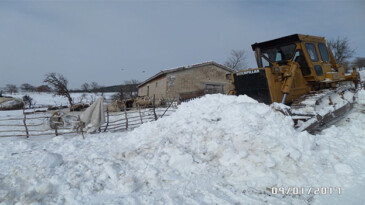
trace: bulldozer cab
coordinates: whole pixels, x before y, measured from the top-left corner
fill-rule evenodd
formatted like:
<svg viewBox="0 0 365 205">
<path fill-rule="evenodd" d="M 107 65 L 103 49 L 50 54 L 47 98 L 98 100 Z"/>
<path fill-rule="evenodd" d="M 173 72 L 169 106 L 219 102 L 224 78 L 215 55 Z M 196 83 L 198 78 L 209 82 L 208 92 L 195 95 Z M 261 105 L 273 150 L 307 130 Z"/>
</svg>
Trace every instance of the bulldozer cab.
<svg viewBox="0 0 365 205">
<path fill-rule="evenodd" d="M 272 40 L 260 43 L 256 43 L 252 45 L 252 49 L 254 50 L 258 67 L 275 67 L 284 65 L 288 65 L 292 62 L 297 62 L 300 66 L 301 73 L 307 81 L 322 81 L 326 79 L 343 80 L 344 76 L 344 68 L 341 69 L 336 63 L 331 51 L 327 47 L 325 38 L 321 37 L 307 35 L 296 34 Z M 338 74 L 333 75 L 336 71 Z"/>
</svg>

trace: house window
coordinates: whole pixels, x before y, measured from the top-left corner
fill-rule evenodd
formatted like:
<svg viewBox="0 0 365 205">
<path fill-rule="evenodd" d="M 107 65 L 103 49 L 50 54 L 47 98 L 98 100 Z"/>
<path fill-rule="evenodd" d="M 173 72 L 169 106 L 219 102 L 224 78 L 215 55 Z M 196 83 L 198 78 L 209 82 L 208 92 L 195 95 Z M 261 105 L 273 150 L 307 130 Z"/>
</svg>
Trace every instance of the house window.
<svg viewBox="0 0 365 205">
<path fill-rule="evenodd" d="M 215 84 L 205 84 L 205 94 L 223 93 L 223 85 Z"/>
<path fill-rule="evenodd" d="M 159 86 L 158 85 L 158 82 L 156 82 L 155 87 Z"/>
<path fill-rule="evenodd" d="M 149 86 L 147 86 L 147 96 L 149 96 Z"/>
<path fill-rule="evenodd" d="M 313 62 L 317 62 L 318 60 L 318 56 L 316 50 L 315 45 L 311 43 L 306 43 L 305 45 L 308 53 L 310 57 L 310 58 Z"/>
</svg>

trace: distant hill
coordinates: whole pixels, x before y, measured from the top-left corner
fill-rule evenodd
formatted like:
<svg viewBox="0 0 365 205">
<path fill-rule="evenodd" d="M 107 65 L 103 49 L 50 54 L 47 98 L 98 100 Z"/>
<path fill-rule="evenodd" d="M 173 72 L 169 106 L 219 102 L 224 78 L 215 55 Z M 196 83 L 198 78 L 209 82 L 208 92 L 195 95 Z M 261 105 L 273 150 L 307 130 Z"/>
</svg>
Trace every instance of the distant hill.
<svg viewBox="0 0 365 205">
<path fill-rule="evenodd" d="M 125 85 L 117 85 L 101 87 L 95 90 L 90 90 L 90 91 L 78 89 L 69 91 L 72 92 L 101 92 L 105 93 L 112 92 L 118 92 L 122 89 L 130 92 L 130 91 L 134 92 L 138 92 L 138 87 L 137 89 L 138 84 L 129 84 Z"/>
</svg>

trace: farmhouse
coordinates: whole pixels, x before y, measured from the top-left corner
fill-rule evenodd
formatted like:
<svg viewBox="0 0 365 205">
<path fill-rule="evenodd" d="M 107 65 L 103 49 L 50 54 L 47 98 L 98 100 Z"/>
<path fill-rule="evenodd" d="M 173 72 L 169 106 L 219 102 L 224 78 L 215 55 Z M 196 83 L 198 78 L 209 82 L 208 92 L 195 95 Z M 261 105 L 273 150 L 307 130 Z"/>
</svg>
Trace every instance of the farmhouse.
<svg viewBox="0 0 365 205">
<path fill-rule="evenodd" d="M 156 99 L 164 99 L 169 98 L 182 99 L 186 99 L 201 96 L 205 94 L 222 93 L 228 93 L 231 87 L 231 82 L 226 79 L 226 74 L 233 72 L 234 70 L 212 61 L 198 64 L 170 69 L 161 71 L 138 85 L 138 96 L 146 96 L 151 97 L 155 96 Z"/>
</svg>

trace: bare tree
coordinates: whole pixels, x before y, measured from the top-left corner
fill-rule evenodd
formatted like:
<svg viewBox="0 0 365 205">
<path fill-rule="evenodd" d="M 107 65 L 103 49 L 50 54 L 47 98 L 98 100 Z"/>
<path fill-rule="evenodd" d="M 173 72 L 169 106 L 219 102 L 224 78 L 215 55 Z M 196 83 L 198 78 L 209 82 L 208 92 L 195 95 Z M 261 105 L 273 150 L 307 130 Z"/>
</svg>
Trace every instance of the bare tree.
<svg viewBox="0 0 365 205">
<path fill-rule="evenodd" d="M 357 68 L 365 68 L 365 57 L 358 57 L 354 60 L 353 65 L 354 66 Z"/>
<path fill-rule="evenodd" d="M 126 99 L 125 94 L 125 92 L 122 86 L 120 86 L 119 91 L 111 96 L 111 98 L 114 102 L 116 100 L 120 100 L 122 101 Z"/>
<path fill-rule="evenodd" d="M 51 92 L 52 91 L 50 87 L 47 85 L 42 85 L 37 87 L 34 89 L 38 92 Z"/>
<path fill-rule="evenodd" d="M 135 79 L 131 79 L 133 80 L 125 81 L 124 84 L 127 85 L 138 85 L 139 83 L 139 81 Z"/>
<path fill-rule="evenodd" d="M 138 89 L 137 87 L 140 81 L 132 79 L 134 80 L 126 81 L 125 80 L 124 85 L 121 85 L 119 89 L 118 93 L 114 94 L 112 97 L 113 100 L 121 100 L 134 99 L 136 98 L 138 93 Z"/>
<path fill-rule="evenodd" d="M 16 85 L 11 84 L 7 84 L 5 88 L 5 92 L 10 93 L 12 96 L 13 93 L 17 93 L 18 91 L 18 89 Z"/>
<path fill-rule="evenodd" d="M 23 98 L 22 98 L 25 104 L 26 105 L 27 105 L 30 110 L 32 107 L 33 106 L 36 104 L 34 100 L 33 102 L 33 98 L 32 98 L 28 95 L 24 95 Z"/>
<path fill-rule="evenodd" d="M 133 80 L 127 81 L 126 80 L 124 86 L 122 86 L 123 90 L 124 90 L 124 94 L 126 98 L 132 98 L 132 99 L 136 98 L 138 93 L 138 89 L 137 87 L 139 83 L 139 81 L 134 79 Z"/>
<path fill-rule="evenodd" d="M 238 70 L 243 69 L 247 67 L 246 57 L 246 53 L 245 50 L 241 49 L 243 50 L 233 50 L 231 51 L 231 55 L 224 64 L 226 66 L 234 70 Z"/>
<path fill-rule="evenodd" d="M 355 49 L 353 49 L 350 47 L 350 43 L 347 37 L 337 37 L 337 39 L 332 39 L 328 41 L 329 48 L 331 49 L 333 53 L 337 63 L 342 64 L 348 64 L 349 59 L 352 58 L 355 53 Z"/>
<path fill-rule="evenodd" d="M 31 92 L 35 91 L 36 88 L 28 83 L 25 83 L 21 85 L 20 88 L 22 91 L 27 92 Z"/>
<path fill-rule="evenodd" d="M 85 83 L 81 85 L 81 90 L 86 91 L 88 91 L 86 92 L 90 91 L 90 84 L 85 82 Z"/>
<path fill-rule="evenodd" d="M 95 93 L 97 93 L 99 88 L 100 88 L 99 84 L 96 82 L 91 82 L 90 86 L 92 91 Z"/>
<path fill-rule="evenodd" d="M 68 99 L 70 106 L 70 111 L 72 111 L 73 104 L 73 100 L 70 95 L 70 93 L 67 87 L 68 83 L 68 81 L 63 75 L 55 73 L 49 73 L 45 75 L 47 76 L 46 77 L 43 82 L 48 84 L 51 88 L 53 88 L 55 95 L 58 95 L 66 97 Z"/>
</svg>

